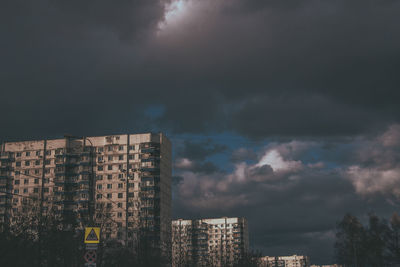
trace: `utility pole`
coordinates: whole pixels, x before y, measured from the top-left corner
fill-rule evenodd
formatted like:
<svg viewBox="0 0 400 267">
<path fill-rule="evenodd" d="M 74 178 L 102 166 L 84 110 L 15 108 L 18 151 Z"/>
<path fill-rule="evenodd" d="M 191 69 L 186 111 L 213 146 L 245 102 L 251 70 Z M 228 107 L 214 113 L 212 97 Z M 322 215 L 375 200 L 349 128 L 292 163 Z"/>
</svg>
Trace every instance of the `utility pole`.
<svg viewBox="0 0 400 267">
<path fill-rule="evenodd" d="M 95 190 L 95 184 L 94 165 L 93 159 L 94 157 L 94 148 L 93 144 L 88 138 L 84 137 L 83 136 L 84 143 L 84 147 L 86 147 L 86 140 L 90 142 L 91 145 L 89 154 L 90 160 L 90 167 L 89 186 L 89 224 L 94 227 L 94 220 L 95 200 L 94 194 Z"/>
<path fill-rule="evenodd" d="M 43 213 L 44 193 L 44 189 L 45 175 L 46 157 L 47 141 L 48 140 L 44 139 L 43 149 L 43 153 L 42 160 L 43 158 L 42 167 L 41 187 L 41 189 L 40 208 L 39 209 L 39 237 L 39 265 L 41 265 L 42 247 L 43 224 Z"/>
<path fill-rule="evenodd" d="M 127 166 L 126 173 L 126 198 L 125 217 L 125 221 L 126 219 L 125 226 L 125 246 L 128 247 L 128 229 L 129 231 L 128 224 L 129 220 L 128 216 L 129 212 L 129 197 L 128 199 L 129 191 L 129 169 L 130 171 L 129 160 L 130 142 L 130 134 L 127 134 L 127 149 L 126 158 L 127 156 L 126 162 Z"/>
</svg>

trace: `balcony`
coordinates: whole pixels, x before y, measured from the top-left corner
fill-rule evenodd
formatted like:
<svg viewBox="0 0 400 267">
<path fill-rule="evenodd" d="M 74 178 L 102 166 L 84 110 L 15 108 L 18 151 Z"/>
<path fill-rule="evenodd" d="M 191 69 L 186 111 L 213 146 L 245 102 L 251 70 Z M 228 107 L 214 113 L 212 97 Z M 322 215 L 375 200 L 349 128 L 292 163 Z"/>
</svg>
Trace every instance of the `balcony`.
<svg viewBox="0 0 400 267">
<path fill-rule="evenodd" d="M 142 172 L 149 173 L 151 175 L 159 175 L 160 173 L 160 168 L 155 166 L 153 167 L 143 167 L 139 170 Z"/>
<path fill-rule="evenodd" d="M 5 162 L 9 161 L 13 161 L 14 159 L 11 152 L 3 152 L 1 153 L 0 154 L 0 161 L 5 161 Z"/>
<path fill-rule="evenodd" d="M 159 164 L 160 160 L 160 158 L 158 157 L 151 157 L 147 158 L 141 158 L 141 162 L 154 162 Z"/>
<path fill-rule="evenodd" d="M 8 171 L 12 171 L 15 169 L 11 166 L 0 166 L 0 170 L 8 172 Z"/>
</svg>

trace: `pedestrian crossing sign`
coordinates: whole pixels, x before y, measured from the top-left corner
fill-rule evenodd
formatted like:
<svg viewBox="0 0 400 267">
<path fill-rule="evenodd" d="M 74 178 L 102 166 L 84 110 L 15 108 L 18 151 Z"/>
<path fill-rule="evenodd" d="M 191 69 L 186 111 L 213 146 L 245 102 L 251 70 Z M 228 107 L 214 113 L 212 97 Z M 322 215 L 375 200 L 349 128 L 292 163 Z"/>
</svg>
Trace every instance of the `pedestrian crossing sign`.
<svg viewBox="0 0 400 267">
<path fill-rule="evenodd" d="M 100 228 L 98 227 L 85 227 L 85 236 L 84 243 L 89 244 L 96 244 L 100 242 Z"/>
</svg>

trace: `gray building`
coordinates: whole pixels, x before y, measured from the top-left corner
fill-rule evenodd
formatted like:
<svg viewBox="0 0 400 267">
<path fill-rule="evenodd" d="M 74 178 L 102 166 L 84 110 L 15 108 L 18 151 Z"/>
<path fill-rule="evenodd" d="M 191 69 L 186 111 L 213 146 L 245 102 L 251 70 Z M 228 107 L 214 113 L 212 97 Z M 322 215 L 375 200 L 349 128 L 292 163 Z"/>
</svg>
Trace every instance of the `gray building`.
<svg viewBox="0 0 400 267">
<path fill-rule="evenodd" d="M 143 133 L 79 138 L 75 137 L 66 137 L 61 139 L 14 142 L 4 142 L 0 148 L 0 220 L 7 225 L 13 223 L 14 216 L 26 212 L 24 202 L 34 199 L 34 204 L 40 202 L 44 213 L 50 209 L 67 217 L 72 214 L 82 228 L 93 223 L 101 226 L 103 240 L 112 240 L 133 247 L 138 239 L 138 234 L 145 231 L 154 246 L 161 249 L 169 258 L 171 250 L 171 143 L 163 134 Z"/>
<path fill-rule="evenodd" d="M 269 256 L 261 257 L 260 260 L 260 266 L 265 267 L 309 267 L 310 265 L 310 261 L 308 257 L 308 256 L 297 255 L 294 255 L 290 256 L 272 256 L 274 257 Z"/>
<path fill-rule="evenodd" d="M 248 235 L 248 227 L 246 218 L 231 218 L 223 217 L 223 218 L 188 220 L 177 219 L 172 222 L 172 245 L 173 255 L 172 259 L 174 267 L 189 266 L 231 266 L 239 260 L 243 254 L 247 252 L 249 246 Z"/>
</svg>

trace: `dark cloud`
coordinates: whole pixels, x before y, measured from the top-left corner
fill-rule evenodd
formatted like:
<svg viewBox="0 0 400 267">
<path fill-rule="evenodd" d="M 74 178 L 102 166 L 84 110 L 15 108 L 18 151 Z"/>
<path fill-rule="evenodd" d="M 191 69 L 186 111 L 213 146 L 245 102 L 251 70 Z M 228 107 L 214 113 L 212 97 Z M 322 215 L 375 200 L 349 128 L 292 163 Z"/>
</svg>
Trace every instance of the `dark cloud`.
<svg viewBox="0 0 400 267">
<path fill-rule="evenodd" d="M 400 112 L 396 101 L 399 97 L 398 59 L 399 35 L 397 28 L 400 5 L 398 1 L 360 2 L 350 1 L 186 1 L 188 14 L 181 20 L 159 29 L 165 17 L 165 1 L 125 1 L 114 3 L 107 1 L 38 1 L 34 4 L 28 1 L 2 1 L 1 16 L 0 72 L 2 83 L 1 98 L 6 100 L 1 107 L 1 112 L 13 115 L 3 119 L 5 126 L 2 136 L 12 137 L 24 133 L 28 136 L 39 136 L 45 128 L 49 135 L 60 135 L 66 131 L 96 134 L 118 130 L 141 131 L 150 127 L 175 133 L 234 132 L 253 138 L 264 138 L 268 136 L 336 136 L 359 135 L 400 120 Z M 164 113 L 152 123 L 142 115 L 148 105 L 163 105 Z"/>
<path fill-rule="evenodd" d="M 200 160 L 200 161 L 204 160 L 208 157 L 216 154 L 224 152 L 227 148 L 227 146 L 225 145 L 217 144 L 215 143 L 210 139 L 202 141 L 198 141 L 184 140 L 182 147 L 178 149 L 177 154 L 178 157 L 187 158 L 193 160 Z"/>
<path fill-rule="evenodd" d="M 7 0 L 0 3 L 0 112 L 2 116 L 0 140 L 54 137 L 68 133 L 80 135 L 99 135 L 120 132 L 167 131 L 169 135 L 182 135 L 190 139 L 192 134 L 234 134 L 254 140 L 279 141 L 250 149 L 231 142 L 232 149 L 212 141 L 175 143 L 174 212 L 181 217 L 216 216 L 245 216 L 249 218 L 253 244 L 271 255 L 294 253 L 308 253 L 323 261 L 330 261 L 333 224 L 345 212 L 350 211 L 359 215 L 370 208 L 386 214 L 397 204 L 399 179 L 398 126 L 400 119 L 399 97 L 400 35 L 398 30 L 400 1 L 357 1 L 200 0 L 187 0 L 184 13 L 175 18 L 166 12 L 165 0 L 92 1 Z M 161 112 L 154 117 L 148 116 L 148 107 L 160 107 Z M 221 166 L 229 161 L 212 161 L 213 156 L 231 159 L 232 166 Z M 302 249 L 305 243 L 309 244 L 309 251 Z"/>
<path fill-rule="evenodd" d="M 175 170 L 179 172 L 183 170 L 188 171 L 195 173 L 211 174 L 214 173 L 221 172 L 220 168 L 215 164 L 209 161 L 202 162 L 198 161 L 193 161 L 186 159 L 182 158 L 178 158 L 175 163 L 174 166 Z"/>
<path fill-rule="evenodd" d="M 250 149 L 242 148 L 240 148 L 232 152 L 231 159 L 232 162 L 238 162 L 242 161 L 249 160 L 253 161 L 257 159 L 257 155 L 255 151 Z"/>
<path fill-rule="evenodd" d="M 176 169 L 184 178 L 184 182 L 180 184 L 175 194 L 176 199 L 175 204 L 179 212 L 178 217 L 225 216 L 245 216 L 249 221 L 251 242 L 254 247 L 262 250 L 265 255 L 305 254 L 311 256 L 312 263 L 334 263 L 333 248 L 336 222 L 340 220 L 345 213 L 349 212 L 359 217 L 364 221 L 368 212 L 374 211 L 387 218 L 399 207 L 399 171 L 397 158 L 400 154 L 400 129 L 398 125 L 393 125 L 374 137 L 355 138 L 351 143 L 330 147 L 327 151 L 323 142 L 314 142 L 294 141 L 283 143 L 271 143 L 261 150 L 256 160 L 235 161 L 232 172 L 220 173 L 197 173 L 189 169 Z M 351 147 L 352 154 L 346 164 L 342 164 L 341 158 L 349 151 L 341 146 Z M 313 154 L 315 158 L 311 161 L 307 154 Z"/>
<path fill-rule="evenodd" d="M 181 176 L 173 176 L 172 179 L 172 185 L 175 186 L 176 186 L 183 182 L 184 178 Z"/>
</svg>

